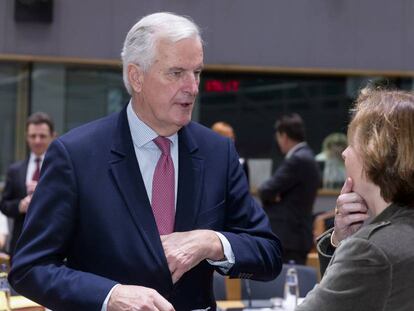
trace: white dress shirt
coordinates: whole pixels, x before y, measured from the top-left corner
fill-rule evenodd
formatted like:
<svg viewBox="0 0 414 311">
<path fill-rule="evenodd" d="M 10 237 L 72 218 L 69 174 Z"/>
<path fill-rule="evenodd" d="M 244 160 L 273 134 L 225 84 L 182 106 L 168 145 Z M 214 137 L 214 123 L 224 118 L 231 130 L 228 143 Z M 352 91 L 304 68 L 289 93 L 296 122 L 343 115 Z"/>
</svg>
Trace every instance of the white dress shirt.
<svg viewBox="0 0 414 311">
<path fill-rule="evenodd" d="M 8 221 L 7 217 L 1 212 L 0 213 L 0 235 L 7 235 L 9 234 Z"/>
</svg>

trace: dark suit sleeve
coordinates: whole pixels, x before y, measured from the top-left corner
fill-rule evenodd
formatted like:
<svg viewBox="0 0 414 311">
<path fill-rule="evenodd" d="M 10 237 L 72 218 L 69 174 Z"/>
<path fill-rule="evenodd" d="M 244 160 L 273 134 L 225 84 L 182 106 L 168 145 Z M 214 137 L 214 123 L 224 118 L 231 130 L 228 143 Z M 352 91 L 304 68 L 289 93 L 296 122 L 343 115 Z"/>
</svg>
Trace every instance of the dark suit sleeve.
<svg viewBox="0 0 414 311">
<path fill-rule="evenodd" d="M 41 180 L 33 196 L 30 208 L 26 217 L 26 222 L 13 259 L 12 269 L 9 278 L 12 285 L 18 292 L 22 292 L 26 296 L 53 310 L 100 310 L 103 302 L 109 291 L 116 283 L 106 278 L 93 274 L 71 269 L 65 265 L 65 255 L 71 247 L 72 237 L 78 233 L 75 231 L 78 212 L 77 199 L 77 190 L 76 173 L 71 163 L 70 157 L 64 146 L 59 140 L 55 140 L 50 146 L 45 159 Z"/>
<path fill-rule="evenodd" d="M 359 238 L 345 240 L 341 246 L 337 249 L 330 265 L 321 281 L 306 297 L 303 303 L 296 308 L 296 311 L 322 311 L 326 310 L 345 311 L 383 310 L 389 295 L 392 284 L 391 278 L 392 274 L 392 265 L 383 250 L 366 240 Z"/>
<path fill-rule="evenodd" d="M 298 176 L 303 170 L 301 166 L 301 161 L 294 156 L 282 162 L 270 179 L 265 182 L 260 186 L 258 190 L 260 199 L 264 202 L 273 202 L 276 196 L 288 190 L 298 183 Z"/>
<path fill-rule="evenodd" d="M 275 278 L 280 272 L 282 266 L 281 253 L 281 246 L 279 240 L 271 231 L 269 221 L 263 210 L 254 199 L 250 195 L 245 176 L 242 168 L 239 163 L 238 156 L 234 148 L 233 143 L 229 142 L 228 170 L 227 195 L 226 201 L 228 209 L 226 224 L 226 228 L 222 233 L 229 241 L 235 256 L 235 263 L 228 273 L 232 277 L 245 278 L 249 278 L 261 280 L 270 280 Z"/>
<path fill-rule="evenodd" d="M 19 204 L 21 200 L 24 196 L 22 196 L 19 190 L 18 179 L 18 169 L 15 167 L 10 167 L 7 173 L 5 185 L 2 195 L 2 199 L 0 203 L 0 209 L 2 213 L 9 217 L 14 218 L 20 215 L 19 208 Z"/>
</svg>

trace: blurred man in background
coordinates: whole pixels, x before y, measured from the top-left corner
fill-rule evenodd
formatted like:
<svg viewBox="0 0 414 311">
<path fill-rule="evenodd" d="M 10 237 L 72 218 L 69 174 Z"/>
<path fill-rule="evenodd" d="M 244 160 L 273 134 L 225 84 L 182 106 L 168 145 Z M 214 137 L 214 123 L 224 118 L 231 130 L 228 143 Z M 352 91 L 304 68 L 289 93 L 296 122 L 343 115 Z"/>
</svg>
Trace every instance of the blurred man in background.
<svg viewBox="0 0 414 311">
<path fill-rule="evenodd" d="M 17 240 L 20 236 L 27 211 L 34 191 L 37 185 L 40 175 L 40 170 L 42 166 L 44 157 L 49 145 L 55 136 L 54 129 L 54 124 L 50 116 L 42 112 L 37 112 L 28 117 L 26 124 L 26 139 L 28 147 L 30 151 L 29 157 L 25 160 L 14 163 L 10 166 L 7 173 L 5 185 L 0 206 L 1 211 L 7 216 L 13 219 L 13 230 L 11 235 L 10 248 L 10 254 L 13 256 Z"/>
<path fill-rule="evenodd" d="M 280 117 L 275 124 L 276 131 L 275 137 L 281 151 L 285 155 L 285 159 L 270 178 L 259 187 L 259 196 L 262 201 L 263 206 L 269 217 L 273 232 L 281 239 L 284 250 L 284 262 L 294 261 L 298 264 L 305 264 L 308 253 L 313 243 L 312 220 L 312 211 L 320 181 L 319 169 L 312 151 L 305 141 L 305 127 L 301 117 L 297 114 L 291 114 Z"/>
</svg>

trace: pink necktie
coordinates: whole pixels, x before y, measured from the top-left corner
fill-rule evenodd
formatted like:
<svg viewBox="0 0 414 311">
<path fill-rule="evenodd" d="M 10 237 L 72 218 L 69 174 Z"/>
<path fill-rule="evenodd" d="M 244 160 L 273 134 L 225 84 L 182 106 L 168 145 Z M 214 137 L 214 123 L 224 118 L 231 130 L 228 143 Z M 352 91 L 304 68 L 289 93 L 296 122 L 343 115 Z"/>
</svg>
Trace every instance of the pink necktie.
<svg viewBox="0 0 414 311">
<path fill-rule="evenodd" d="M 154 172 L 152 188 L 152 209 L 157 225 L 160 236 L 161 235 L 172 233 L 174 229 L 175 213 L 175 188 L 174 167 L 170 152 L 170 140 L 161 136 L 159 136 L 153 140 L 157 146 L 158 146 L 162 153 L 160 159 L 159 159 Z"/>
<path fill-rule="evenodd" d="M 34 181 L 39 181 L 40 177 L 40 163 L 41 159 L 39 158 L 35 158 L 36 167 L 32 177 L 33 182 Z"/>
</svg>

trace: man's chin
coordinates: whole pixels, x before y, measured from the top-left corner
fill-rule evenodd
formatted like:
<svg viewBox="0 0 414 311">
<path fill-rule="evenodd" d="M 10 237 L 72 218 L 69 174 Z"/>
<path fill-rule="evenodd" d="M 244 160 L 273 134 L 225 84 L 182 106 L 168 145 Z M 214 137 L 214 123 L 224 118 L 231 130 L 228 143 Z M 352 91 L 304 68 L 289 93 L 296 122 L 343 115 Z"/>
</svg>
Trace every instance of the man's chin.
<svg viewBox="0 0 414 311">
<path fill-rule="evenodd" d="M 176 125 L 180 127 L 182 127 L 188 125 L 191 121 L 191 113 L 190 115 L 185 115 L 187 116 L 180 118 L 178 121 L 177 119 Z"/>
<path fill-rule="evenodd" d="M 190 123 L 191 120 L 190 120 L 186 122 L 182 122 L 176 123 L 177 131 L 177 132 L 182 128 Z"/>
</svg>

